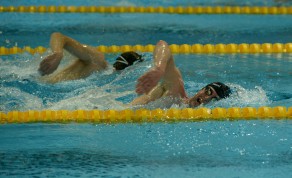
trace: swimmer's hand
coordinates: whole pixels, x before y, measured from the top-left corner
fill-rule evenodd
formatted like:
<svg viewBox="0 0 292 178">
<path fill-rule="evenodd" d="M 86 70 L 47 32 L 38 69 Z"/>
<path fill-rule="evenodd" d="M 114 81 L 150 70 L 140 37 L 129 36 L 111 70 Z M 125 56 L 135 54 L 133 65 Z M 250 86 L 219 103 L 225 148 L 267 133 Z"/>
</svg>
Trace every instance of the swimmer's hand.
<svg viewBox="0 0 292 178">
<path fill-rule="evenodd" d="M 156 86 L 163 75 L 164 73 L 164 71 L 157 67 L 154 67 L 147 72 L 138 79 L 138 82 L 136 86 L 136 93 L 141 94 L 146 94 L 152 90 L 150 89 L 152 89 Z"/>
<path fill-rule="evenodd" d="M 58 53 L 56 52 L 44 58 L 42 62 L 40 64 L 38 71 L 39 71 L 41 75 L 47 75 L 53 73 L 58 67 L 63 56 L 63 54 L 62 53 Z"/>
</svg>

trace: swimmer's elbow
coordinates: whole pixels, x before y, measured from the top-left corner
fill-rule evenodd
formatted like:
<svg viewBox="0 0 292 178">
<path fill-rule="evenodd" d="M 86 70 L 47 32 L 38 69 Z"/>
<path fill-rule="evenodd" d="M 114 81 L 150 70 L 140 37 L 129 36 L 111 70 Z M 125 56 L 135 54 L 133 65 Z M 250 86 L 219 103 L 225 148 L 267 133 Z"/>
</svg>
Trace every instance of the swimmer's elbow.
<svg viewBox="0 0 292 178">
<path fill-rule="evenodd" d="M 107 68 L 109 64 L 105 61 L 100 61 L 100 62 L 92 64 L 94 66 L 96 66 L 94 67 L 98 70 L 103 70 Z"/>
<path fill-rule="evenodd" d="M 58 32 L 54 32 L 51 34 L 51 38 L 60 38 L 64 36 L 62 33 Z"/>
<path fill-rule="evenodd" d="M 109 64 L 107 63 L 109 62 L 103 61 L 101 63 L 102 70 L 103 69 L 107 68 Z"/>
</svg>

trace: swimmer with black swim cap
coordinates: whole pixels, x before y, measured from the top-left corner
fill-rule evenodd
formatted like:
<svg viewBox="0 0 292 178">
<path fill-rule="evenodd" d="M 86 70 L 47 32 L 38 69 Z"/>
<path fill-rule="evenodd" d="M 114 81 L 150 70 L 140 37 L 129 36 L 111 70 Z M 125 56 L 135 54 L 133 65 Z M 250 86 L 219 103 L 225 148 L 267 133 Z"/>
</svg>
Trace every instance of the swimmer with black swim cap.
<svg viewBox="0 0 292 178">
<path fill-rule="evenodd" d="M 141 62 L 143 61 L 142 56 L 135 52 L 131 51 L 127 52 L 125 52 L 120 55 L 120 56 L 116 58 L 116 62 L 113 65 L 113 66 L 117 71 L 125 69 L 125 68 L 130 66 L 136 63 L 137 62 Z"/>
<path fill-rule="evenodd" d="M 164 41 L 160 40 L 155 47 L 153 54 L 153 66 L 144 74 L 138 79 L 136 87 L 136 92 L 140 95 L 129 104 L 134 105 L 142 105 L 166 96 L 173 98 L 181 98 L 178 100 L 187 104 L 191 107 L 195 107 L 209 102 L 213 99 L 219 100 L 228 97 L 230 94 L 230 88 L 224 84 L 219 82 L 216 82 L 209 84 L 198 92 L 195 96 L 188 98 L 185 90 L 182 76 L 179 70 L 175 65 L 174 59 L 168 44 Z M 71 38 L 60 33 L 52 33 L 50 43 L 52 53 L 45 57 L 40 64 L 39 71 L 41 75 L 49 75 L 43 80 L 52 83 L 63 81 L 85 78 L 94 72 L 105 70 L 109 65 L 105 59 L 105 55 L 94 47 L 82 44 Z M 121 54 L 113 65 L 116 71 L 121 70 L 134 64 L 134 63 L 143 61 L 142 56 L 132 51 L 129 51 Z M 63 57 L 63 50 L 66 50 L 77 58 L 72 64 L 61 70 L 55 73 L 54 72 L 58 67 Z"/>
<path fill-rule="evenodd" d="M 226 85 L 220 82 L 214 82 L 207 85 L 199 91 L 198 91 L 196 95 L 189 99 L 188 100 L 187 104 L 188 103 L 190 107 L 194 107 L 198 106 L 202 104 L 206 104 L 213 100 L 213 99 L 218 100 L 226 98 L 231 94 L 231 88 Z"/>
<path fill-rule="evenodd" d="M 50 76 L 43 77 L 43 80 L 50 83 L 55 83 L 63 81 L 80 79 L 88 76 L 94 72 L 105 70 L 109 65 L 105 58 L 105 55 L 94 47 L 82 44 L 79 42 L 67 36 L 57 32 L 56 32 L 51 35 L 50 45 L 52 53 L 45 57 L 41 62 L 39 67 L 39 71 L 42 76 L 48 75 Z M 133 65 L 137 61 L 143 61 L 142 56 L 132 51 L 130 51 L 121 54 L 116 60 L 113 66 L 117 71 L 122 70 L 129 66 Z M 63 58 L 64 54 L 63 53 L 64 49 L 66 50 L 77 58 L 72 64 L 57 72 L 55 72 Z"/>
<path fill-rule="evenodd" d="M 136 91 L 140 96 L 133 100 L 131 104 L 134 105 L 142 105 L 158 99 L 162 97 L 168 96 L 172 98 L 179 98 L 179 100 L 173 100 L 173 102 L 180 102 L 186 104 L 190 107 L 196 107 L 202 104 L 206 104 L 214 99 L 219 100 L 228 97 L 231 93 L 230 88 L 226 85 L 220 82 L 214 82 L 207 85 L 196 93 L 193 97 L 188 97 L 185 90 L 182 76 L 179 70 L 176 66 L 170 49 L 167 43 L 161 40 L 157 44 L 154 50 L 153 57 L 154 66 L 137 80 Z M 172 104 L 181 104 L 179 103 L 169 103 Z"/>
</svg>

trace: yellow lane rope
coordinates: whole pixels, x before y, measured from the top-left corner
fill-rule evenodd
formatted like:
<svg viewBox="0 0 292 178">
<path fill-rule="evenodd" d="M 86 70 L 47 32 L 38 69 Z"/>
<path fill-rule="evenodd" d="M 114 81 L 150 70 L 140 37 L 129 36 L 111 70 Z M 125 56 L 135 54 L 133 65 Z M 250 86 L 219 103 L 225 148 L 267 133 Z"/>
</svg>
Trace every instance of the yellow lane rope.
<svg viewBox="0 0 292 178">
<path fill-rule="evenodd" d="M 260 53 L 292 53 L 292 43 L 288 43 L 284 44 L 280 43 L 273 43 L 275 44 L 270 43 L 256 44 L 257 43 L 249 44 L 244 43 L 240 44 L 214 44 L 216 45 L 210 44 L 192 44 L 194 45 L 184 44 L 180 45 L 174 44 L 170 45 L 171 51 L 174 53 L 188 54 L 203 53 L 249 53 L 253 54 Z M 155 45 L 150 44 L 145 46 L 141 45 L 133 45 L 135 46 L 128 45 L 116 46 L 118 45 L 106 46 L 101 45 L 96 47 L 97 50 L 106 53 L 112 53 L 129 51 L 150 52 L 154 51 Z M 44 53 L 47 49 L 41 46 L 34 48 L 27 46 L 22 48 L 18 47 L 14 47 L 8 48 L 1 46 L 0 49 L 0 55 L 8 55 L 21 53 L 26 52 L 33 54 L 36 53 Z"/>
<path fill-rule="evenodd" d="M 175 7 L 171 6 L 167 7 L 161 7 L 163 6 L 155 7 L 150 6 L 148 7 L 124 6 L 47 6 L 41 5 L 43 6 L 0 6 L 0 12 L 18 12 L 27 13 L 25 12 L 32 13 L 158 13 L 181 14 L 271 14 L 275 15 L 280 14 L 292 14 L 292 6 L 285 7 L 265 6 L 185 6 L 187 7 L 179 6 Z"/>
<path fill-rule="evenodd" d="M 216 108 L 212 109 L 206 108 L 200 108 L 194 109 L 190 108 L 180 109 L 171 108 L 166 110 L 158 109 L 153 110 L 141 109 L 135 111 L 131 110 L 75 110 L 71 111 L 67 110 L 55 110 L 57 111 L 50 110 L 36 111 L 32 110 L 28 111 L 11 111 L 7 113 L 0 112 L 0 124 L 17 123 L 33 123 L 37 122 L 42 123 L 42 122 L 57 123 L 79 122 L 92 123 L 111 123 L 146 122 L 164 122 L 187 121 L 224 120 L 239 120 L 262 119 L 292 119 L 292 107 L 287 108 L 282 106 L 272 107 L 267 107 L 263 106 L 258 108 L 251 107 L 237 108 L 239 107 L 227 108 Z"/>
</svg>

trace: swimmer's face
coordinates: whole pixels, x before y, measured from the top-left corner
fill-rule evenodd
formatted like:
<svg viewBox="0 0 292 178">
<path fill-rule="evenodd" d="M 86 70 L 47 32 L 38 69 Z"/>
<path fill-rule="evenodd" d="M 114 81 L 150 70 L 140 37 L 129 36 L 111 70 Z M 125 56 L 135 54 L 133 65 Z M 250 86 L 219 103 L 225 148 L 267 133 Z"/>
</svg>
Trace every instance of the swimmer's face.
<svg viewBox="0 0 292 178">
<path fill-rule="evenodd" d="M 213 100 L 214 99 L 219 100 L 220 98 L 216 92 L 211 86 L 206 86 L 208 87 L 205 87 L 198 92 L 198 93 L 188 100 L 188 103 L 190 107 L 196 107 L 202 104 L 206 104 Z"/>
</svg>

